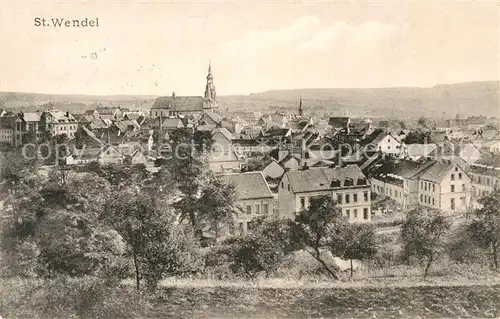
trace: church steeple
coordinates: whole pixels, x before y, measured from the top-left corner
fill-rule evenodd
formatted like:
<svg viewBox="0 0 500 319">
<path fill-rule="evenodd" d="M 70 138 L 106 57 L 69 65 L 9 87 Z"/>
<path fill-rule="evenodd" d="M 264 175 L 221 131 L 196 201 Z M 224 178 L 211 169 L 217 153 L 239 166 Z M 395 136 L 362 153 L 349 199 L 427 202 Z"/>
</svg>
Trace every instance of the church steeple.
<svg viewBox="0 0 500 319">
<path fill-rule="evenodd" d="M 300 95 L 299 109 L 298 112 L 299 116 L 303 116 L 303 105 L 302 92 Z"/>
<path fill-rule="evenodd" d="M 211 68 L 211 61 L 209 61 L 208 72 L 206 79 L 207 79 L 206 87 L 205 92 L 205 100 L 207 100 L 213 103 L 215 103 L 216 97 L 216 91 L 215 87 L 213 83 L 213 76 Z"/>
</svg>

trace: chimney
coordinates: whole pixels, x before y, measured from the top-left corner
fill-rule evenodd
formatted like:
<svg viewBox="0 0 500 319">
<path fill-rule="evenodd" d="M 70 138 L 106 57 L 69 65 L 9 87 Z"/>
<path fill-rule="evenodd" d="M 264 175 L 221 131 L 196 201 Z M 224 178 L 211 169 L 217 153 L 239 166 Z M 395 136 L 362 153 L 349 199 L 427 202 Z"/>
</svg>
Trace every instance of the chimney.
<svg viewBox="0 0 500 319">
<path fill-rule="evenodd" d="M 68 110 L 66 113 L 66 117 L 68 117 L 68 119 L 70 114 Z"/>
</svg>

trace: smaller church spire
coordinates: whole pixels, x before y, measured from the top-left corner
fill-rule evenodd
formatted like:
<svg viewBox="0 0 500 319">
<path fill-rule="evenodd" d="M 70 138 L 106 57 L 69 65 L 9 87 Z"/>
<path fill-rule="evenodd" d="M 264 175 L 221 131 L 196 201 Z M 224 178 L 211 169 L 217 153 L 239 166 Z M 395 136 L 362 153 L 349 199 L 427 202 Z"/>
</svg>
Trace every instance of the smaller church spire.
<svg viewBox="0 0 500 319">
<path fill-rule="evenodd" d="M 299 109 L 299 115 L 302 116 L 303 116 L 303 102 L 302 93 L 300 94 Z"/>
</svg>

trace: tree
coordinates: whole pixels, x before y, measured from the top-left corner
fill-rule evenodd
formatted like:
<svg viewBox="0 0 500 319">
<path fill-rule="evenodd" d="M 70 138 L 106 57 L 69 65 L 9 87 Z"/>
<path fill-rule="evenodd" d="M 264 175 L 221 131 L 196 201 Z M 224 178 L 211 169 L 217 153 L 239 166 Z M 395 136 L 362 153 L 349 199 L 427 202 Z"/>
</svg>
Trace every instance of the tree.
<svg viewBox="0 0 500 319">
<path fill-rule="evenodd" d="M 118 234 L 98 221 L 99 213 L 107 199 L 109 188 L 106 181 L 92 174 L 73 175 L 65 184 L 59 178 L 50 178 L 41 188 L 36 188 L 30 193 L 18 198 L 19 206 L 19 218 L 11 220 L 6 226 L 2 240 L 2 248 L 8 254 L 18 256 L 12 260 L 30 260 L 31 268 L 38 269 L 37 274 L 42 275 L 66 274 L 71 276 L 86 275 L 108 275 L 119 268 L 124 269 L 124 265 L 122 257 L 124 246 Z"/>
<path fill-rule="evenodd" d="M 370 259 L 376 254 L 377 250 L 376 238 L 374 228 L 372 225 L 364 224 L 346 224 L 330 244 L 331 246 L 332 254 L 338 253 L 343 259 L 350 259 L 350 277 L 353 277 L 353 259 L 361 260 Z"/>
<path fill-rule="evenodd" d="M 429 142 L 430 140 L 430 133 L 428 132 L 414 131 L 412 131 L 408 133 L 408 135 L 402 141 L 406 144 L 424 144 Z"/>
<path fill-rule="evenodd" d="M 249 158 L 242 168 L 242 172 L 258 171 L 262 171 L 265 167 L 266 164 L 269 159 L 268 155 L 261 158 Z"/>
<path fill-rule="evenodd" d="M 211 182 L 202 190 L 201 195 L 197 202 L 198 217 L 200 221 L 208 223 L 214 231 L 216 242 L 219 237 L 221 227 L 227 226 L 231 227 L 234 226 L 236 217 L 238 210 L 235 203 L 236 201 L 236 193 L 234 184 L 229 184 L 225 183 L 219 179 L 213 177 Z"/>
<path fill-rule="evenodd" d="M 275 272 L 289 254 L 296 250 L 296 246 L 292 238 L 293 221 L 286 219 L 265 218 L 260 217 L 251 221 L 255 223 L 255 229 L 249 232 L 228 239 L 224 242 L 232 247 L 230 259 L 232 263 L 233 272 L 241 270 L 250 277 L 256 276 L 259 272 L 264 271 L 267 277 L 273 272 Z"/>
<path fill-rule="evenodd" d="M 439 259 L 443 252 L 446 244 L 445 237 L 451 226 L 451 221 L 439 211 L 428 210 L 422 207 L 418 207 L 409 212 L 405 221 L 402 226 L 401 232 L 402 236 L 403 250 L 407 258 L 415 257 L 422 262 L 426 262 L 423 275 L 425 279 L 427 276 L 430 268 L 433 262 Z"/>
<path fill-rule="evenodd" d="M 132 256 L 135 270 L 136 288 L 140 291 L 140 283 L 143 278 L 149 289 L 154 289 L 163 276 L 179 274 L 184 266 L 189 263 L 189 257 L 196 246 L 189 233 L 185 232 L 183 227 L 178 224 L 176 217 L 168 206 L 162 201 L 143 193 L 122 193 L 115 195 L 113 200 L 106 205 L 106 209 L 101 217 L 107 224 L 118 232 L 127 244 Z"/>
<path fill-rule="evenodd" d="M 417 120 L 417 124 L 420 126 L 427 128 L 428 126 L 428 121 L 425 117 L 421 117 Z"/>
<path fill-rule="evenodd" d="M 302 246 L 308 253 L 320 263 L 323 267 L 335 280 L 339 278 L 334 272 L 321 257 L 321 249 L 327 247 L 331 239 L 331 236 L 341 231 L 346 222 L 342 215 L 341 209 L 336 204 L 330 196 L 318 196 L 310 199 L 310 204 L 309 208 L 301 211 L 296 215 L 294 234 L 296 242 Z"/>
<path fill-rule="evenodd" d="M 407 127 L 406 122 L 401 120 L 401 121 L 398 122 L 399 125 L 402 130 L 405 130 Z"/>
<path fill-rule="evenodd" d="M 495 270 L 499 270 L 498 256 L 500 247 L 500 191 L 497 190 L 479 200 L 482 207 L 476 211 L 476 216 L 468 227 L 473 239 L 484 248 L 491 248 L 491 259 Z"/>
</svg>

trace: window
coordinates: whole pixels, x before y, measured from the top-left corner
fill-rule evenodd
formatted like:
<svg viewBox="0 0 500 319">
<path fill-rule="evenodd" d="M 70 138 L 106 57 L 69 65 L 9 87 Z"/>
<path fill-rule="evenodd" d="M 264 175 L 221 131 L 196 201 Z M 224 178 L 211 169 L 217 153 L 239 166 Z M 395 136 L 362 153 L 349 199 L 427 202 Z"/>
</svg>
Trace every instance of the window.
<svg viewBox="0 0 500 319">
<path fill-rule="evenodd" d="M 284 183 L 282 181 L 281 183 L 281 187 L 283 190 L 284 186 Z"/>
<path fill-rule="evenodd" d="M 427 182 L 425 182 L 424 185 L 424 190 L 427 191 Z"/>
<path fill-rule="evenodd" d="M 432 204 L 434 207 L 435 203 L 435 200 L 433 196 L 432 200 Z"/>
<path fill-rule="evenodd" d="M 348 208 L 346 211 L 346 215 L 349 220 L 350 218 L 350 211 Z"/>
<path fill-rule="evenodd" d="M 391 198 L 392 196 L 392 189 L 390 189 L 389 191 L 390 193 Z"/>
<path fill-rule="evenodd" d="M 341 204 L 342 204 L 342 193 L 339 193 L 337 197 L 338 203 Z"/>
<path fill-rule="evenodd" d="M 358 199 L 357 196 L 357 194 L 353 194 L 353 202 L 356 203 Z"/>
<path fill-rule="evenodd" d="M 427 203 L 427 195 L 424 195 L 424 202 Z"/>
<path fill-rule="evenodd" d="M 465 184 L 462 184 L 462 192 L 465 192 L 466 190 Z"/>
<path fill-rule="evenodd" d="M 265 203 L 263 205 L 263 212 L 264 214 L 268 214 L 269 212 L 269 204 Z"/>
<path fill-rule="evenodd" d="M 306 198 L 302 197 L 300 199 L 300 205 L 302 209 L 305 208 L 305 199 Z"/>
<path fill-rule="evenodd" d="M 358 218 L 357 209 L 354 209 L 354 217 L 356 220 L 357 216 Z"/>
<path fill-rule="evenodd" d="M 451 179 L 452 181 L 455 180 L 455 175 L 453 174 L 451 174 Z"/>
<path fill-rule="evenodd" d="M 260 212 L 260 205 L 258 204 L 256 205 L 255 206 L 256 214 L 259 214 Z"/>
<path fill-rule="evenodd" d="M 364 208 L 363 211 L 363 218 L 366 220 L 368 220 L 368 208 Z"/>
<path fill-rule="evenodd" d="M 423 202 L 423 196 L 424 195 L 420 194 L 420 202 Z"/>
<path fill-rule="evenodd" d="M 458 167 L 455 167 L 455 171 L 457 172 L 458 171 Z"/>
<path fill-rule="evenodd" d="M 487 177 L 486 180 L 486 185 L 488 185 L 489 187 L 490 183 L 490 178 Z"/>
<path fill-rule="evenodd" d="M 451 192 L 455 192 L 455 185 L 451 185 Z"/>
<path fill-rule="evenodd" d="M 251 207 L 249 204 L 247 207 L 246 205 L 246 210 L 247 214 L 251 214 Z"/>
<path fill-rule="evenodd" d="M 421 180 L 420 187 L 422 190 L 423 188 L 423 182 Z"/>
<path fill-rule="evenodd" d="M 365 192 L 363 193 L 364 197 L 364 201 L 367 202 L 368 200 L 368 192 Z"/>
<path fill-rule="evenodd" d="M 453 198 L 451 198 L 450 205 L 451 210 L 455 210 L 455 199 Z"/>
<path fill-rule="evenodd" d="M 458 179 L 462 179 L 462 173 L 459 173 L 458 175 Z"/>
<path fill-rule="evenodd" d="M 432 191 L 435 192 L 435 184 L 432 184 Z"/>
<path fill-rule="evenodd" d="M 288 191 L 290 191 L 290 185 L 288 183 L 287 188 L 288 186 Z"/>
<path fill-rule="evenodd" d="M 345 201 L 346 203 L 350 203 L 350 196 L 351 195 L 347 194 L 345 196 Z"/>
</svg>

